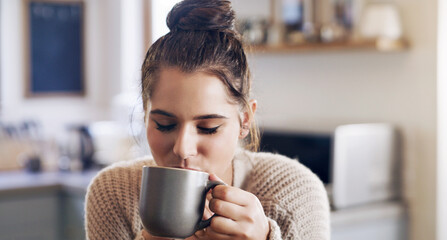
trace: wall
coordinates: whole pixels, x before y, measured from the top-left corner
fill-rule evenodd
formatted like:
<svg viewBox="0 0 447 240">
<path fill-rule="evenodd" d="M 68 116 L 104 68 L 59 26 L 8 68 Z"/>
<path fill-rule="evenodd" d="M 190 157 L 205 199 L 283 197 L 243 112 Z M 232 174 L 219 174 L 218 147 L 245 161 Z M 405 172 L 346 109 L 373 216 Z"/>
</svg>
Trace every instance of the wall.
<svg viewBox="0 0 447 240">
<path fill-rule="evenodd" d="M 447 214 L 447 186 L 446 188 L 447 181 L 447 68 L 444 66 L 447 66 L 447 5 L 446 1 L 438 0 L 438 15 L 438 161 L 437 174 L 438 178 L 437 195 L 437 210 L 438 214 L 437 221 L 437 240 L 447 239 Z"/>
<path fill-rule="evenodd" d="M 1 56 L 1 73 L 0 100 L 1 108 L 0 117 L 6 122 L 32 118 L 39 120 L 43 123 L 48 135 L 54 135 L 63 130 L 67 123 L 77 123 L 108 119 L 110 102 L 111 97 L 120 91 L 120 30 L 120 0 L 109 0 L 106 5 L 102 0 L 85 0 L 85 45 L 86 97 L 78 97 L 24 98 L 24 86 L 25 78 L 24 74 L 25 58 L 24 47 L 26 43 L 24 33 L 23 1 L 1 0 L 1 44 L 0 48 Z"/>
<path fill-rule="evenodd" d="M 404 194 L 409 206 L 411 239 L 435 239 L 436 227 L 436 125 L 437 121 L 436 102 L 437 6 L 437 1 L 399 0 L 397 3 L 400 8 L 406 37 L 411 41 L 411 48 L 407 51 L 400 53 L 352 52 L 332 52 L 293 54 L 256 54 L 250 57 L 254 79 L 254 93 L 259 102 L 259 121 L 261 125 L 271 128 L 318 132 L 332 132 L 336 126 L 341 124 L 365 122 L 392 122 L 401 130 L 403 145 Z M 235 10 L 247 14 L 250 7 L 249 2 L 235 1 Z"/>
<path fill-rule="evenodd" d="M 404 193 L 409 205 L 411 221 L 411 239 L 435 239 L 436 229 L 436 147 L 437 115 L 436 111 L 437 43 L 437 0 L 396 0 L 401 8 L 405 33 L 411 43 L 411 49 L 405 52 L 385 54 L 373 52 L 337 52 L 294 54 L 258 54 L 250 57 L 255 82 L 254 93 L 259 102 L 259 123 L 264 126 L 292 130 L 330 132 L 339 124 L 381 121 L 395 123 L 402 132 L 403 148 Z M 46 123 L 47 128 L 55 132 L 61 129 L 64 123 L 108 119 L 111 97 L 119 91 L 121 74 L 120 61 L 120 0 L 86 0 L 87 34 L 87 97 L 78 98 L 23 99 L 23 74 L 24 58 L 21 8 L 22 1 L 0 0 L 1 18 L 1 95 L 1 118 L 7 120 L 37 117 Z M 235 6 L 248 14 L 253 8 L 260 14 L 267 9 L 268 0 L 258 1 L 257 8 L 250 7 L 254 0 L 235 1 Z"/>
</svg>

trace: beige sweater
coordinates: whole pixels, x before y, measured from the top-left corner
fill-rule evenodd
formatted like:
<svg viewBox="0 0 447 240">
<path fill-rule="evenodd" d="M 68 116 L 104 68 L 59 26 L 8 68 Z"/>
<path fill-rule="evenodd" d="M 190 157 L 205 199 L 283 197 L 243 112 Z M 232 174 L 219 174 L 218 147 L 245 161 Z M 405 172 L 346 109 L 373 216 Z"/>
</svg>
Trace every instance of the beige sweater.
<svg viewBox="0 0 447 240">
<path fill-rule="evenodd" d="M 233 161 L 233 185 L 256 195 L 262 204 L 266 215 L 269 219 L 270 227 L 269 240 L 291 239 L 300 240 L 329 239 L 330 226 L 329 221 L 329 206 L 327 196 L 322 183 L 311 171 L 297 161 L 277 154 L 265 153 L 255 153 L 241 150 L 235 157 Z M 142 165 L 155 165 L 154 160 L 146 158 L 133 161 L 117 163 L 104 169 L 97 175 L 88 188 L 86 199 L 86 227 L 87 239 L 93 240 L 102 239 L 143 239 L 141 234 L 143 227 L 138 212 L 138 204 L 141 181 Z"/>
</svg>

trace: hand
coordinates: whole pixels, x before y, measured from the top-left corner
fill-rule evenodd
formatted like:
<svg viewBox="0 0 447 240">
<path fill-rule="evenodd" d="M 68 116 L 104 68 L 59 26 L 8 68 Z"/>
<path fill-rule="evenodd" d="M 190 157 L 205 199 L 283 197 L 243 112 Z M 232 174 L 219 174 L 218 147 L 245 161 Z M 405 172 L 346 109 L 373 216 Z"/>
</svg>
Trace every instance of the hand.
<svg viewBox="0 0 447 240">
<path fill-rule="evenodd" d="M 151 236 L 144 228 L 142 234 L 145 240 L 172 240 L 170 239 L 166 238 L 162 238 L 153 236 Z M 173 240 L 175 239 L 171 239 Z"/>
<path fill-rule="evenodd" d="M 269 224 L 266 216 L 265 216 L 263 208 L 258 198 L 253 194 L 235 187 L 220 185 L 214 188 L 211 193 L 212 197 L 209 204 L 209 210 L 215 213 L 216 215 L 212 220 L 210 226 L 203 230 L 198 231 L 193 235 L 198 239 L 211 239 L 216 240 L 235 239 L 254 240 L 267 239 L 269 232 Z M 216 175 L 212 174 L 210 176 L 210 180 L 222 181 Z M 210 214 L 207 209 L 204 215 L 208 215 Z"/>
</svg>

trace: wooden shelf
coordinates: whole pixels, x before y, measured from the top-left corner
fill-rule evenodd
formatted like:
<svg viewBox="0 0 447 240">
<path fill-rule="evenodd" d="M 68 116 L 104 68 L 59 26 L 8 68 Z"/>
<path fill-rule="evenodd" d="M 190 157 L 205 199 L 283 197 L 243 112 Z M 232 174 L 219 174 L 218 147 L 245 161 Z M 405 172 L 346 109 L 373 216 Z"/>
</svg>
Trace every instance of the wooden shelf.
<svg viewBox="0 0 447 240">
<path fill-rule="evenodd" d="M 248 53 L 254 54 L 263 53 L 283 53 L 285 54 L 290 53 L 294 54 L 304 52 L 314 52 L 337 51 L 361 51 L 368 50 L 382 52 L 395 52 L 404 51 L 408 49 L 409 45 L 406 40 L 396 40 L 392 41 L 378 40 L 364 40 L 362 41 L 348 41 L 344 42 L 322 43 L 306 43 L 293 45 L 289 44 L 271 45 L 252 45 L 247 47 Z"/>
</svg>

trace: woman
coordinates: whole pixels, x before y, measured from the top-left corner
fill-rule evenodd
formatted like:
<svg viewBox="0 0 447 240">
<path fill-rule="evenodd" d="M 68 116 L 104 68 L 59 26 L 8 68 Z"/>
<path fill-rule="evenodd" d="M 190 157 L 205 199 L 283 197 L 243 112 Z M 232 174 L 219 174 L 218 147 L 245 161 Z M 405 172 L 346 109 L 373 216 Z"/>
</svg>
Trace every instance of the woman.
<svg viewBox="0 0 447 240">
<path fill-rule="evenodd" d="M 233 30 L 234 14 L 229 1 L 219 0 L 185 0 L 175 6 L 168 15 L 167 22 L 170 32 L 155 42 L 148 51 L 142 67 L 142 92 L 148 140 L 153 157 L 115 164 L 101 171 L 89 186 L 86 203 L 86 230 L 88 239 L 158 239 L 143 229 L 137 208 L 138 204 L 142 166 L 155 165 L 193 169 L 210 173 L 210 179 L 223 181 L 228 185 L 218 185 L 208 196 L 209 204 L 203 218 L 209 218 L 213 213 L 217 214 L 209 226 L 186 239 L 306 239 L 329 239 L 329 207 L 325 190 L 320 180 L 309 170 L 295 160 L 271 153 L 256 153 L 259 144 L 258 133 L 254 120 L 257 103 L 249 98 L 251 82 L 247 60 L 238 34 Z"/>
</svg>

